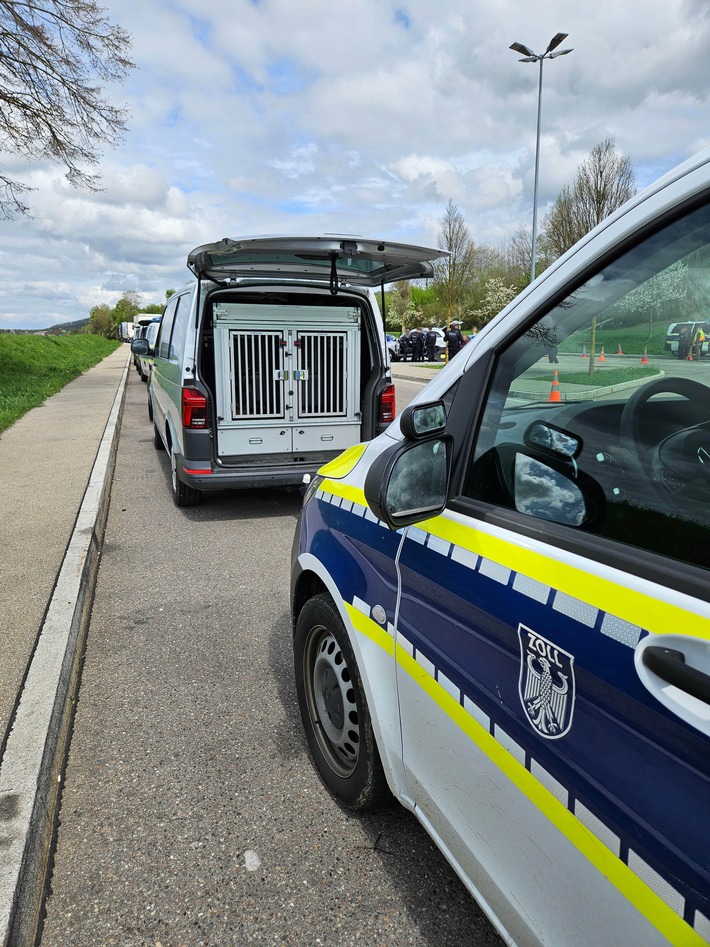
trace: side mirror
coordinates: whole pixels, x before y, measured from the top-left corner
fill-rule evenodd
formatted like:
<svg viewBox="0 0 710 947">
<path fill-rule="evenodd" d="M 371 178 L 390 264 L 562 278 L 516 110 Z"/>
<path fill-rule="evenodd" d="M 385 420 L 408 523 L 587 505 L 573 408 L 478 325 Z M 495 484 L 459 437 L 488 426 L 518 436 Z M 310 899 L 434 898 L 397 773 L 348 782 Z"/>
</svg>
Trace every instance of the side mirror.
<svg viewBox="0 0 710 947">
<path fill-rule="evenodd" d="M 433 402 L 427 404 L 411 405 L 404 409 L 400 418 L 400 428 L 405 437 L 411 440 L 420 440 L 424 438 L 443 433 L 446 427 L 447 415 L 443 402 Z"/>
<path fill-rule="evenodd" d="M 450 438 L 430 438 L 415 443 L 405 442 L 385 452 L 377 458 L 367 474 L 364 490 L 368 505 L 379 519 L 395 530 L 427 519 L 442 512 L 446 503 L 451 460 Z"/>
<path fill-rule="evenodd" d="M 502 444 L 489 450 L 476 461 L 470 486 L 472 496 L 478 496 L 496 504 L 536 518 L 576 528 L 586 529 L 603 514 L 605 507 L 604 493 L 597 482 L 579 469 L 572 459 L 562 459 L 549 449 L 541 450 L 514 444 Z"/>
<path fill-rule="evenodd" d="M 578 456 L 582 448 L 582 441 L 570 433 L 543 421 L 535 420 L 527 429 L 524 434 L 524 442 L 528 447 L 539 448 L 550 451 L 554 454 L 566 459 L 571 459 Z"/>
<path fill-rule="evenodd" d="M 134 339 L 131 343 L 131 352 L 136 355 L 141 356 L 147 356 L 150 352 L 150 347 L 146 339 L 142 338 Z"/>
</svg>

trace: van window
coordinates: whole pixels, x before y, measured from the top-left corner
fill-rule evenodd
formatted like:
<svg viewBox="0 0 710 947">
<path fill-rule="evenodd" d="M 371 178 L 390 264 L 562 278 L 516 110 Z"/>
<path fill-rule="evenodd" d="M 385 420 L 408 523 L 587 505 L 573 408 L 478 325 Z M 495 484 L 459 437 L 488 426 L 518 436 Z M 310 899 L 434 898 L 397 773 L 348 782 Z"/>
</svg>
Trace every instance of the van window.
<svg viewBox="0 0 710 947">
<path fill-rule="evenodd" d="M 698 312 L 710 309 L 710 208 L 704 207 L 647 239 L 589 279 L 510 343 L 497 359 L 485 409 L 466 476 L 464 494 L 530 516 L 605 537 L 703 567 L 709 568 L 710 480 L 710 358 L 698 348 L 696 357 L 681 360 L 664 351 L 666 326 L 672 321 L 696 321 Z M 615 333 L 625 339 L 626 352 L 614 342 Z M 648 356 L 649 346 L 659 354 Z"/>
<path fill-rule="evenodd" d="M 178 301 L 178 297 L 174 296 L 169 299 L 164 311 L 159 336 L 157 342 L 157 354 L 159 358 L 166 359 L 170 358 L 170 338 L 173 326 L 174 319 Z"/>
<path fill-rule="evenodd" d="M 190 307 L 189 306 L 189 296 L 181 295 L 176 298 L 176 307 L 170 344 L 170 358 L 180 360 L 181 361 L 187 333 Z"/>
</svg>

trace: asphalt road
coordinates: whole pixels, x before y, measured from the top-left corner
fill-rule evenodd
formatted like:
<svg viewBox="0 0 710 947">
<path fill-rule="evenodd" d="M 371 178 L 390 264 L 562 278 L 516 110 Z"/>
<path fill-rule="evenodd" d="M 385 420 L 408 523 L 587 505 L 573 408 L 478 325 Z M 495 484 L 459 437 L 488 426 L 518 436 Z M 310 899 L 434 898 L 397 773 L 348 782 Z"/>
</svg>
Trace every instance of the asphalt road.
<svg viewBox="0 0 710 947">
<path fill-rule="evenodd" d="M 170 501 L 168 457 L 154 449 L 144 386 L 132 370 L 128 387 L 110 510 L 63 793 L 54 866 L 41 947 L 173 945 L 406 945 L 499 947 L 501 940 L 413 817 L 397 806 L 362 817 L 346 812 L 328 795 L 312 767 L 301 728 L 293 684 L 288 595 L 290 547 L 300 503 L 300 494 L 271 491 L 214 494 L 200 507 L 180 511 Z M 399 398 L 399 410 L 420 386 L 407 383 Z"/>
</svg>

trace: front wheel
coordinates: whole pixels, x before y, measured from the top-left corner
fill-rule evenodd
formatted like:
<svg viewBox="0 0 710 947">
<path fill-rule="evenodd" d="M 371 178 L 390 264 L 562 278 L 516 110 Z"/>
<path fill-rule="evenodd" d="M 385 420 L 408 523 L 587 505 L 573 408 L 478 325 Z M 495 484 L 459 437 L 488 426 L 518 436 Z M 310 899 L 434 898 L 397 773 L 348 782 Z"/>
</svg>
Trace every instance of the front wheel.
<svg viewBox="0 0 710 947">
<path fill-rule="evenodd" d="M 333 794 L 345 805 L 355 810 L 372 808 L 385 802 L 390 796 L 377 746 L 356 660 L 341 619 L 330 597 L 323 594 L 310 599 L 303 608 L 298 619 L 294 643 L 295 679 L 300 711 L 310 750 L 322 779 Z"/>
</svg>

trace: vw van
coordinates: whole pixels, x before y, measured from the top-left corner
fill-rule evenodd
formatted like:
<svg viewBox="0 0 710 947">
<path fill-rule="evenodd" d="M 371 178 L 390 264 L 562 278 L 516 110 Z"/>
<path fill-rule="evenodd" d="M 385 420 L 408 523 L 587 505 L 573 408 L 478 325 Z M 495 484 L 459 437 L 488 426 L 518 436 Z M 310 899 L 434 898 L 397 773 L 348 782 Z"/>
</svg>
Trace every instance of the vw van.
<svg viewBox="0 0 710 947">
<path fill-rule="evenodd" d="M 172 493 L 177 506 L 194 506 L 205 492 L 227 488 L 300 487 L 303 478 L 353 444 L 371 439 L 385 429 L 395 416 L 395 398 L 383 323 L 375 292 L 390 282 L 433 275 L 430 261 L 445 255 L 445 251 L 354 237 L 323 236 L 227 239 L 193 249 L 186 264 L 196 279 L 171 297 L 165 307 L 155 348 L 149 384 L 149 413 L 153 420 L 155 447 L 170 452 Z M 148 354 L 142 339 L 131 344 L 134 353 Z"/>
</svg>

